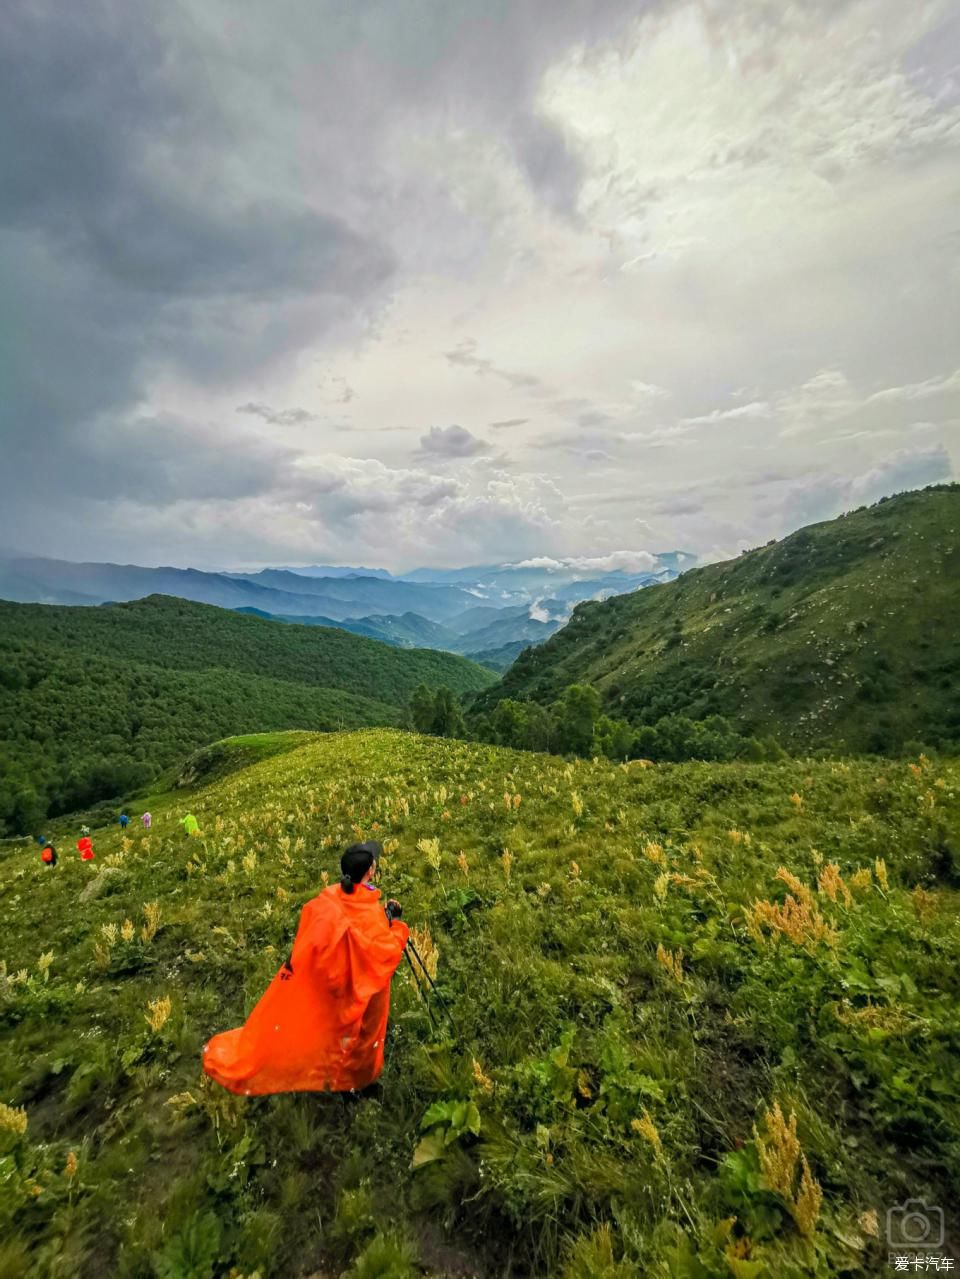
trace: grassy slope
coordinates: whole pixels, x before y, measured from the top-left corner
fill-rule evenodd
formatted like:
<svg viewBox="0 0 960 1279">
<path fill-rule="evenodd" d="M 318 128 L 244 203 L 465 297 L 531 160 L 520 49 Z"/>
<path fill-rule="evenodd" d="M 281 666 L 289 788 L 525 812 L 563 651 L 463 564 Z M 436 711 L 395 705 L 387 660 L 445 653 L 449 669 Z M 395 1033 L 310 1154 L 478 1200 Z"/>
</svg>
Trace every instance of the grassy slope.
<svg viewBox="0 0 960 1279">
<path fill-rule="evenodd" d="M 662 713 L 725 714 L 751 732 L 776 734 L 789 748 L 885 752 L 912 740 L 936 744 L 960 739 L 960 485 L 905 494 L 848 516 L 811 527 L 732 561 L 689 572 L 677 581 L 604 602 L 579 605 L 567 627 L 542 646 L 521 656 L 502 682 L 481 699 L 488 706 L 503 695 L 550 703 L 569 682 L 590 682 L 601 692 L 607 709 L 638 723 L 653 723 Z"/>
<path fill-rule="evenodd" d="M 0 865 L 0 952 L 15 980 L 0 980 L 0 1101 L 27 1108 L 26 1136 L 0 1131 L 4 1193 L 0 1198 L 0 1274 L 47 1275 L 260 1275 L 564 1274 L 565 1278 L 877 1275 L 887 1256 L 863 1215 L 918 1196 L 943 1207 L 955 1256 L 960 1225 L 950 1187 L 960 1176 L 958 896 L 960 765 L 801 762 L 645 768 L 576 762 L 377 730 L 326 736 L 225 777 L 206 790 L 152 797 L 153 831 L 94 831 L 98 861 L 44 870 L 34 849 L 11 853 Z M 382 1102 L 294 1096 L 241 1100 L 199 1082 L 204 1039 L 245 1016 L 287 951 L 300 905 L 319 889 L 345 840 L 370 835 L 398 841 L 385 866 L 385 887 L 404 901 L 409 921 L 428 925 L 439 948 L 438 979 L 454 1016 L 452 1037 L 433 1030 L 403 969 L 396 978 Z M 807 1240 L 760 1176 L 752 1125 L 775 1098 L 797 1113 L 799 1140 L 825 1195 L 815 1233 Z M 837 931 L 833 943 L 758 942 L 746 927 L 745 910 L 756 897 L 783 901 L 782 863 L 809 886 L 812 911 Z M 462 1108 L 440 1159 L 412 1171 L 410 1158 L 443 1102 L 474 1102 L 481 1131 Z M 846 877 L 886 857 L 890 887 L 865 872 L 849 903 L 817 890 L 817 869 L 834 860 Z M 145 901 L 159 902 L 163 921 L 152 942 L 139 937 Z M 149 1000 L 170 997 L 170 1019 L 155 1033 L 144 1020 Z M 204 837 L 187 841 L 176 821 L 188 807 L 200 817 Z M 114 867 L 104 895 L 82 902 L 84 885 Z M 440 840 L 440 873 L 416 846 L 423 837 Z M 103 933 L 129 918 L 138 929 L 131 941 Z M 683 952 L 680 982 L 656 956 Z"/>
</svg>

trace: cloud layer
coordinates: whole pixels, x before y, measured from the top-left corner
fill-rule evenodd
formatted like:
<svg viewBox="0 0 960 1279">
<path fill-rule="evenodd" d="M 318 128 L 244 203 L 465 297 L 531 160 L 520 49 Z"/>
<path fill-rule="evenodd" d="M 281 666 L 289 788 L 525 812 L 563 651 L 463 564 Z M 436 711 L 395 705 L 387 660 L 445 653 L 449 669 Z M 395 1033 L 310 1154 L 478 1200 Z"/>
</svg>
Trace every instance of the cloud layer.
<svg viewBox="0 0 960 1279">
<path fill-rule="evenodd" d="M 488 13 L 460 0 L 335 5 L 332 0 L 283 0 L 259 13 L 211 2 L 11 0 L 0 45 L 0 321 L 4 333 L 0 545 L 64 556 L 221 565 L 348 559 L 392 566 L 544 558 L 602 565 L 680 546 L 708 556 L 736 550 L 891 491 L 949 477 L 960 467 L 960 238 L 960 22 L 954 0 L 793 2 L 759 8 L 748 0 L 536 1 Z"/>
</svg>

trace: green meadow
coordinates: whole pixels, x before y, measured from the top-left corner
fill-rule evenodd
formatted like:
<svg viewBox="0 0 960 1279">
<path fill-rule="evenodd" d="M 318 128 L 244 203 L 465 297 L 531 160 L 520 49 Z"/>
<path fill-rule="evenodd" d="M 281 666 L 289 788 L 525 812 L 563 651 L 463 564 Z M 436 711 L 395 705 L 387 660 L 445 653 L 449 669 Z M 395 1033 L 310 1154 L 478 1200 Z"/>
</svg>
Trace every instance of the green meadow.
<svg viewBox="0 0 960 1279">
<path fill-rule="evenodd" d="M 152 829 L 94 829 L 95 862 L 81 864 L 64 827 L 56 869 L 42 867 L 36 846 L 6 843 L 0 865 L 0 1275 L 172 1277 L 543 1275 L 688 1279 L 878 1275 L 887 1263 L 886 1213 L 911 1198 L 942 1208 L 955 1251 L 960 1232 L 954 1189 L 960 1180 L 960 939 L 960 763 L 935 760 L 648 765 L 579 761 L 374 729 L 221 745 L 195 785 L 151 796 Z M 240 1099 L 203 1080 L 199 1055 L 208 1036 L 242 1021 L 287 953 L 301 906 L 337 873 L 341 846 L 370 836 L 385 842 L 383 889 L 400 899 L 450 1014 L 421 998 L 405 964 L 396 973 L 382 1096 L 353 1100 L 315 1094 Z M 188 839 L 177 819 L 192 810 L 202 833 Z"/>
</svg>

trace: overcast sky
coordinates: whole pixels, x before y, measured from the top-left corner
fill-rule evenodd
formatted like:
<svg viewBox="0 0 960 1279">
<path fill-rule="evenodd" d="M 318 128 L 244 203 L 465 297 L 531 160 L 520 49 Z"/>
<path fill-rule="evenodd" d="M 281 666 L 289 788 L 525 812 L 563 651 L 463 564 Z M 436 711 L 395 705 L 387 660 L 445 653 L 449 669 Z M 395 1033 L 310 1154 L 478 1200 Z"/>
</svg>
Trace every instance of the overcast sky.
<svg viewBox="0 0 960 1279">
<path fill-rule="evenodd" d="M 960 475 L 960 0 L 471 0 L 176 0 L 7 0 L 0 23 L 0 303 L 3 455 L 0 478 L 0 546 L 64 557 L 217 567 L 328 561 L 402 568 L 684 548 L 713 559 L 889 493 Z"/>
</svg>

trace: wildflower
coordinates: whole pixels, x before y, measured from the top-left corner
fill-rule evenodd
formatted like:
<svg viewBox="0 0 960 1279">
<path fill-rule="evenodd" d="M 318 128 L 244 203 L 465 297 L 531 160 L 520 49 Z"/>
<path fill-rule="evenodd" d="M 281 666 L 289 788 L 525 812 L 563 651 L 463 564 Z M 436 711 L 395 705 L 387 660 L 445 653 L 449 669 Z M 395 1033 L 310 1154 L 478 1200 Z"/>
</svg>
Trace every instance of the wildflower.
<svg viewBox="0 0 960 1279">
<path fill-rule="evenodd" d="M 876 1238 L 879 1238 L 879 1230 L 878 1215 L 876 1209 L 869 1209 L 862 1213 L 858 1219 L 859 1224 L 866 1235 Z"/>
<path fill-rule="evenodd" d="M 649 841 L 644 845 L 643 852 L 644 856 L 653 863 L 660 865 L 666 865 L 666 857 L 662 847 L 658 842 Z"/>
<path fill-rule="evenodd" d="M 109 946 L 105 946 L 99 942 L 94 943 L 94 960 L 97 967 L 102 970 L 106 970 L 109 966 L 110 962 L 110 950 Z"/>
<path fill-rule="evenodd" d="M 493 1092 L 494 1085 L 492 1080 L 486 1075 L 480 1063 L 476 1059 L 472 1059 L 472 1070 L 474 1081 L 483 1092 L 489 1094 Z"/>
<path fill-rule="evenodd" d="M 54 957 L 54 952 L 51 950 L 40 955 L 37 962 L 37 966 L 43 976 L 45 982 L 49 980 L 49 970 L 52 964 Z"/>
<path fill-rule="evenodd" d="M 28 1124 L 27 1111 L 23 1108 L 16 1108 L 0 1103 L 0 1129 L 12 1133 L 16 1136 L 23 1136 L 26 1132 Z"/>
<path fill-rule="evenodd" d="M 144 1016 L 153 1031 L 157 1034 L 166 1023 L 172 1011 L 172 1004 L 169 996 L 161 996 L 148 1002 L 148 1011 Z"/>
<path fill-rule="evenodd" d="M 851 887 L 858 890 L 869 888 L 872 884 L 872 873 L 869 867 L 864 867 L 859 869 L 851 876 L 850 881 Z"/>
<path fill-rule="evenodd" d="M 504 792 L 503 799 L 505 808 L 509 811 L 512 807 L 512 797 L 510 792 Z"/>
<path fill-rule="evenodd" d="M 782 906 L 768 901 L 755 900 L 752 907 L 745 909 L 746 926 L 756 942 L 761 945 L 765 940 L 764 928 L 769 929 L 772 934 L 779 933 L 811 952 L 822 942 L 833 946 L 837 940 L 836 930 L 829 926 L 814 905 L 798 901 L 793 896 L 788 894 Z"/>
<path fill-rule="evenodd" d="M 242 858 L 242 864 L 244 871 L 248 874 L 253 874 L 257 866 L 257 855 L 255 851 L 251 851 Z"/>
<path fill-rule="evenodd" d="M 539 897 L 544 898 L 549 895 L 552 890 L 549 882 L 543 882 L 538 885 L 537 892 Z"/>
<path fill-rule="evenodd" d="M 410 928 L 410 939 L 423 961 L 424 966 L 431 979 L 436 979 L 439 951 L 432 937 L 427 924 Z"/>
<path fill-rule="evenodd" d="M 654 893 L 658 900 L 663 901 L 667 894 L 670 878 L 669 873 L 664 872 L 657 877 L 654 883 Z"/>
<path fill-rule="evenodd" d="M 117 926 L 113 923 L 101 924 L 101 933 L 108 946 L 115 945 L 117 938 Z"/>
<path fill-rule="evenodd" d="M 161 911 L 158 901 L 144 903 L 144 914 L 145 922 L 141 929 L 141 939 L 144 944 L 149 944 L 157 933 L 161 920 Z"/>
<path fill-rule="evenodd" d="M 187 1091 L 171 1096 L 165 1104 L 179 1111 L 183 1111 L 191 1106 L 198 1104 L 197 1100 L 190 1091 Z"/>
<path fill-rule="evenodd" d="M 883 891 L 887 891 L 889 886 L 885 859 L 879 858 L 875 860 L 875 873 L 880 886 Z"/>
<path fill-rule="evenodd" d="M 503 853 L 500 859 L 505 877 L 509 881 L 511 874 L 512 863 L 514 859 L 512 854 L 507 848 Z"/>
<path fill-rule="evenodd" d="M 782 1198 L 801 1233 L 809 1237 L 814 1232 L 822 1200 L 822 1190 L 811 1171 L 806 1157 L 802 1152 L 796 1129 L 796 1114 L 791 1112 L 789 1121 L 785 1120 L 779 1102 L 775 1102 L 772 1108 L 767 1110 L 763 1118 L 765 1133 L 762 1137 L 755 1125 L 753 1130 L 754 1140 L 762 1173 L 768 1188 Z M 800 1176 L 797 1184 L 798 1164 Z"/>
<path fill-rule="evenodd" d="M 579 793 L 575 792 L 571 792 L 571 804 L 575 817 L 579 819 L 583 815 L 584 809 L 583 801 Z"/>
<path fill-rule="evenodd" d="M 829 863 L 818 877 L 818 884 L 819 890 L 835 902 L 839 891 L 842 895 L 845 906 L 849 907 L 852 903 L 852 896 L 839 871 L 839 866 L 835 863 Z"/>
<path fill-rule="evenodd" d="M 582 1069 L 578 1072 L 576 1084 L 578 1094 L 586 1100 L 592 1099 L 593 1095 L 588 1074 Z"/>
<path fill-rule="evenodd" d="M 790 795 L 790 801 L 795 807 L 799 811 L 803 808 L 803 797 L 797 792 L 795 792 Z"/>
<path fill-rule="evenodd" d="M 573 859 L 570 864 L 570 873 L 572 878 L 576 879 L 580 877 L 581 869 L 578 863 Z"/>
<path fill-rule="evenodd" d="M 808 907 L 812 907 L 814 903 L 814 898 L 811 890 L 786 868 L 781 865 L 777 871 L 775 878 L 785 883 L 799 902 Z"/>
<path fill-rule="evenodd" d="M 657 1158 L 662 1158 L 662 1144 L 659 1132 L 647 1109 L 645 1107 L 640 1118 L 633 1118 L 630 1122 L 631 1129 L 643 1137 L 652 1147 Z"/>
<path fill-rule="evenodd" d="M 417 846 L 418 850 L 424 854 L 430 866 L 439 874 L 441 862 L 441 852 L 439 839 L 435 838 L 429 839 L 424 838 L 419 840 Z"/>
<path fill-rule="evenodd" d="M 912 890 L 911 897 L 914 908 L 921 921 L 928 922 L 938 913 L 939 901 L 937 894 L 924 889 L 919 885 Z"/>
<path fill-rule="evenodd" d="M 468 878 L 469 872 L 469 863 L 466 855 L 462 850 L 458 853 L 457 860 L 458 868 L 459 868 L 464 878 Z"/>
<path fill-rule="evenodd" d="M 514 793 L 512 803 L 514 810 L 518 809 L 522 802 L 520 793 Z"/>
<path fill-rule="evenodd" d="M 135 930 L 133 922 L 128 918 L 123 921 L 120 930 L 120 934 L 125 944 L 130 942 L 134 939 Z"/>
<path fill-rule="evenodd" d="M 64 1174 L 71 1179 L 75 1176 L 78 1168 L 78 1161 L 76 1153 L 71 1149 L 68 1153 L 64 1170 Z"/>
<path fill-rule="evenodd" d="M 674 953 L 664 948 L 662 944 L 658 942 L 656 954 L 657 961 L 666 972 L 679 984 L 684 981 L 684 974 L 682 965 L 683 957 L 683 950 L 679 949 Z"/>
</svg>

